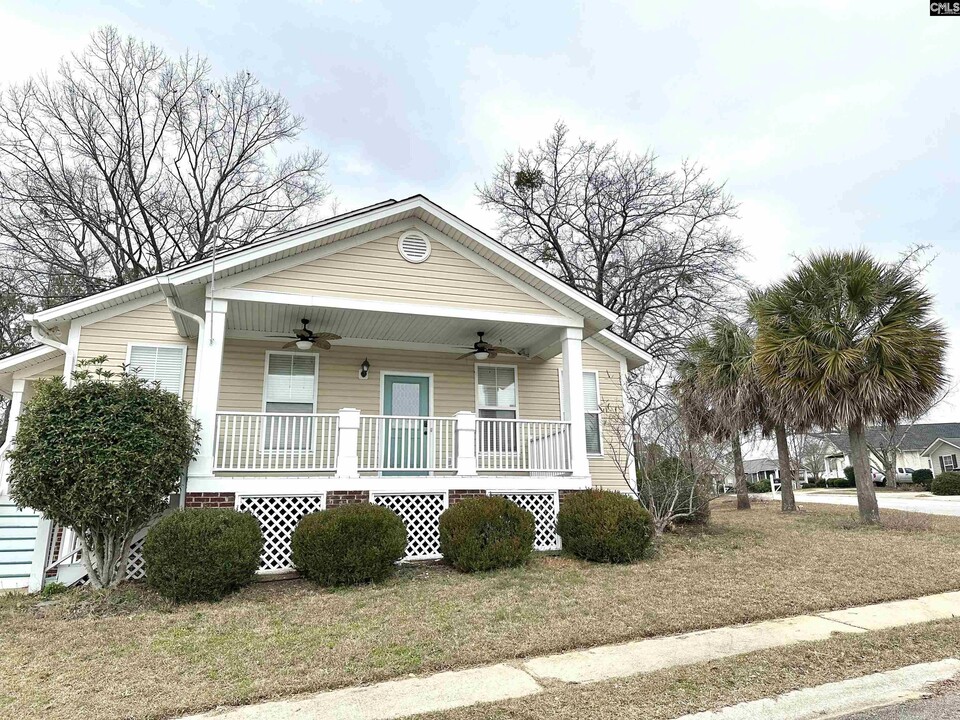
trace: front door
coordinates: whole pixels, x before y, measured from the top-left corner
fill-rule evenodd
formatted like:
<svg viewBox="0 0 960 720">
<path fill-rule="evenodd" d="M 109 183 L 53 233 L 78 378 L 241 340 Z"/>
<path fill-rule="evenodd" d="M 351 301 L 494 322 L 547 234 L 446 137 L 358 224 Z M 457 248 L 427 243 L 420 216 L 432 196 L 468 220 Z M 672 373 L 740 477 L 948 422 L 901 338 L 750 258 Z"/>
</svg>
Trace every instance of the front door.
<svg viewBox="0 0 960 720">
<path fill-rule="evenodd" d="M 430 378 L 425 376 L 385 374 L 384 378 L 383 399 L 383 415 L 388 416 L 384 422 L 384 475 L 410 475 L 423 474 L 428 456 L 428 429 L 426 420 L 417 420 L 429 416 Z"/>
</svg>

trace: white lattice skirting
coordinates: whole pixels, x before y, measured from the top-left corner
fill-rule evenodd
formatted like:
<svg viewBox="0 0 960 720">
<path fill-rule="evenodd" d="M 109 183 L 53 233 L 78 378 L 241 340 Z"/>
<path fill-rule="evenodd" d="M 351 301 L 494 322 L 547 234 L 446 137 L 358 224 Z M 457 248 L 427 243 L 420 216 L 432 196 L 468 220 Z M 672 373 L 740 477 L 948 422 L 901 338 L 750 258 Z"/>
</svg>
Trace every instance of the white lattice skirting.
<svg viewBox="0 0 960 720">
<path fill-rule="evenodd" d="M 260 571 L 277 571 L 291 569 L 291 539 L 293 531 L 304 515 L 325 509 L 325 495 L 275 495 L 237 496 L 237 510 L 253 515 L 259 523 L 264 537 L 264 545 L 261 555 Z"/>
<path fill-rule="evenodd" d="M 490 494 L 504 497 L 533 514 L 535 521 L 535 528 L 534 551 L 548 551 L 560 549 L 560 539 L 556 531 L 557 516 L 559 509 L 559 492 L 497 492 Z"/>
<path fill-rule="evenodd" d="M 406 525 L 408 538 L 404 559 L 414 560 L 419 559 L 436 559 L 441 557 L 439 539 L 439 517 L 447 507 L 448 502 L 447 493 L 383 494 L 373 493 L 370 502 L 392 509 Z"/>
</svg>

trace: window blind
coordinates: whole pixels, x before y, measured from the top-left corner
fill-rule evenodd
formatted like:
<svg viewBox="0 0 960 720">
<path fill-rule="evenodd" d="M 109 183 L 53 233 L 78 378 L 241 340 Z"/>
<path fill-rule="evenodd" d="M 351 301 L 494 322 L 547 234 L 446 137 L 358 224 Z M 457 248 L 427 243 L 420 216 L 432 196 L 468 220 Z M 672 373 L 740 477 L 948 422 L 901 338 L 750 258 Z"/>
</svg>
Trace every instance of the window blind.
<svg viewBox="0 0 960 720">
<path fill-rule="evenodd" d="M 185 368 L 186 348 L 182 346 L 168 346 L 134 345 L 130 348 L 129 364 L 130 370 L 138 376 L 146 380 L 158 382 L 163 390 L 182 396 Z"/>
</svg>

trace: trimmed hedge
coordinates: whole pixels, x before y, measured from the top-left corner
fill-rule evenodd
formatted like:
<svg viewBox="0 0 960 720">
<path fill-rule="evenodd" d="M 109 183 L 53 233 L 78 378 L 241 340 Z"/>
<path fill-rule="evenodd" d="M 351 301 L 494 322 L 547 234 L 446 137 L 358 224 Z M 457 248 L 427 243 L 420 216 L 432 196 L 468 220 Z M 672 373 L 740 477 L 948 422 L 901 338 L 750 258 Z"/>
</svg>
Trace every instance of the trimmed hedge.
<svg viewBox="0 0 960 720">
<path fill-rule="evenodd" d="M 253 516 L 228 509 L 186 509 L 162 518 L 148 531 L 143 548 L 147 583 L 161 594 L 175 602 L 217 600 L 253 581 L 260 562 L 260 555 L 264 542 L 259 524 Z"/>
<path fill-rule="evenodd" d="M 932 470 L 925 468 L 913 470 L 911 479 L 914 484 L 921 485 L 928 491 L 931 489 L 931 485 L 933 478 Z"/>
<path fill-rule="evenodd" d="M 641 559 L 650 543 L 653 535 L 653 527 L 650 514 L 636 500 L 616 492 L 600 490 L 588 490 L 574 493 L 564 499 L 558 515 L 557 531 L 561 538 L 564 550 L 584 559 L 597 562 L 624 563 Z"/>
<path fill-rule="evenodd" d="M 529 559 L 533 548 L 535 527 L 534 516 L 506 498 L 500 497 L 471 497 L 456 503 L 443 512 L 439 520 L 440 550 L 446 561 L 462 572 L 474 572 L 521 565 Z"/>
<path fill-rule="evenodd" d="M 960 495 L 960 472 L 944 472 L 933 478 L 931 485 L 931 492 L 936 495 L 946 496 L 947 495 Z"/>
<path fill-rule="evenodd" d="M 390 509 L 369 503 L 359 503 L 341 506 L 306 515 L 300 521 L 292 534 L 291 547 L 293 564 L 305 578 L 325 586 L 350 585 L 381 581 L 394 572 L 395 565 L 404 555 L 407 539 L 407 531 L 401 519 Z"/>
<path fill-rule="evenodd" d="M 749 492 L 754 493 L 771 493 L 771 481 L 768 479 L 762 479 L 760 480 L 752 481 L 747 483 Z"/>
<path fill-rule="evenodd" d="M 855 480 L 848 477 L 842 478 L 830 478 L 826 480 L 826 487 L 831 488 L 855 488 L 856 484 Z"/>
</svg>

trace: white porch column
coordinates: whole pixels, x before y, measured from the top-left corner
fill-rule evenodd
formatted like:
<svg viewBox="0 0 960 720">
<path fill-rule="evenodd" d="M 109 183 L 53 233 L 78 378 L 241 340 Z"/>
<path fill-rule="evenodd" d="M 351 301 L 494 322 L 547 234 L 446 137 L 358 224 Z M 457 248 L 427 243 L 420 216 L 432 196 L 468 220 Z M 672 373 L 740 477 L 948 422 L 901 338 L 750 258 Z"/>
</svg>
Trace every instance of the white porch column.
<svg viewBox="0 0 960 720">
<path fill-rule="evenodd" d="M 335 478 L 359 478 L 359 467 L 358 446 L 361 410 L 352 408 L 344 408 L 339 410 L 338 419 L 338 438 L 336 468 Z"/>
<path fill-rule="evenodd" d="M 196 460 L 191 464 L 189 477 L 212 477 L 213 473 L 216 430 L 216 415 L 219 392 L 226 317 L 228 304 L 226 300 L 206 298 L 206 306 L 204 334 L 198 338 L 198 357 L 196 369 L 197 381 L 195 385 L 196 390 L 193 400 L 193 415 L 200 423 L 200 449 Z"/>
<path fill-rule="evenodd" d="M 576 477 L 588 477 L 590 473 L 586 447 L 586 436 L 583 391 L 582 332 L 581 328 L 564 328 L 561 341 L 563 368 L 563 378 L 562 389 L 564 406 L 569 414 L 567 418 L 571 423 L 571 463 L 572 475 Z"/>
<path fill-rule="evenodd" d="M 455 414 L 457 438 L 457 476 L 477 476 L 476 437 L 477 417 L 476 413 L 469 411 L 460 411 Z"/>
</svg>

